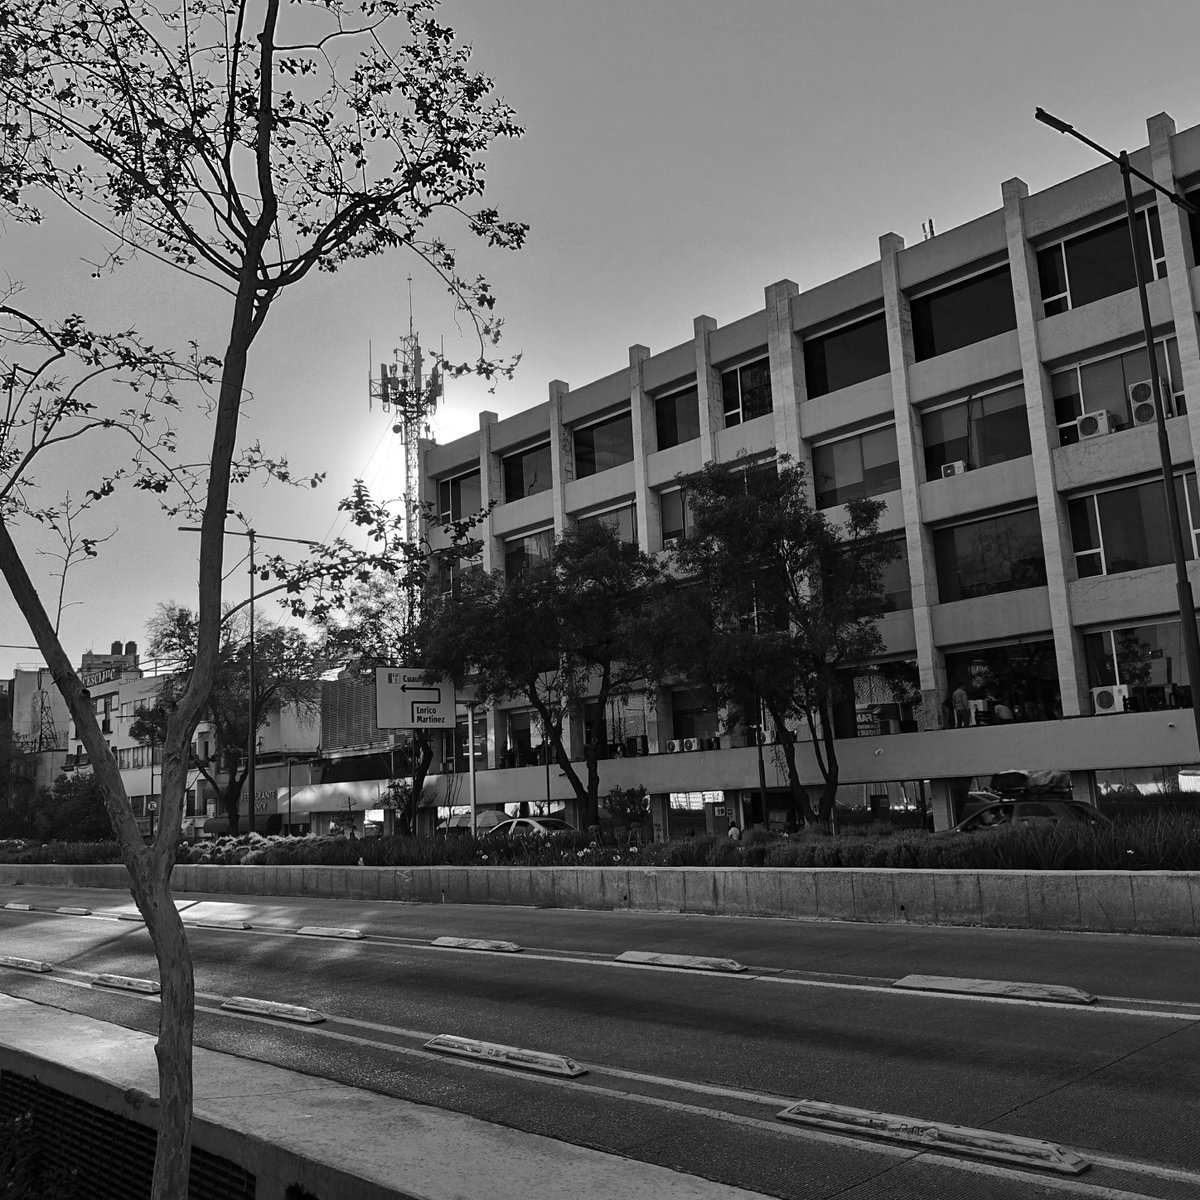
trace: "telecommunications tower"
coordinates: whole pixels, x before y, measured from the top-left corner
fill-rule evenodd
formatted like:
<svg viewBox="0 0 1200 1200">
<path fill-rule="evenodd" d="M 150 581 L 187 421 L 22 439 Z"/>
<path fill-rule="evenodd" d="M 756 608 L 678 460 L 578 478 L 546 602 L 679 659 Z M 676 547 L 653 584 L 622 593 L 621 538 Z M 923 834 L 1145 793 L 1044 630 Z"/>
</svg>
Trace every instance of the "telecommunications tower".
<svg viewBox="0 0 1200 1200">
<path fill-rule="evenodd" d="M 429 418 L 441 398 L 442 390 L 441 374 L 436 363 L 425 376 L 419 339 L 413 329 L 410 280 L 410 317 L 408 333 L 393 352 L 391 363 L 380 363 L 378 376 L 372 375 L 370 381 L 370 401 L 379 401 L 383 411 L 395 415 L 392 430 L 400 439 L 403 450 L 403 493 L 405 509 L 405 539 L 415 541 L 419 536 L 420 473 L 419 446 L 421 438 L 430 436 Z"/>
</svg>

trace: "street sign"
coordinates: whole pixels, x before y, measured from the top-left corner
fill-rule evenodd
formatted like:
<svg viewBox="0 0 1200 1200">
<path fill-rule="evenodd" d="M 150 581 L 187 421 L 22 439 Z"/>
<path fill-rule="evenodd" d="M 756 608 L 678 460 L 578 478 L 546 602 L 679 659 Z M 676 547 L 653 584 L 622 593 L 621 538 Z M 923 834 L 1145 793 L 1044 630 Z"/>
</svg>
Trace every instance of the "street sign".
<svg viewBox="0 0 1200 1200">
<path fill-rule="evenodd" d="M 381 729 L 401 729 L 424 728 L 453 729 L 455 725 L 455 694 L 452 680 L 443 677 L 431 684 L 426 682 L 426 673 L 422 668 L 391 667 L 376 669 L 377 726 Z"/>
<path fill-rule="evenodd" d="M 149 812 L 153 812 L 157 811 L 158 807 L 158 802 L 155 800 L 150 800 L 147 804 L 147 809 Z"/>
</svg>

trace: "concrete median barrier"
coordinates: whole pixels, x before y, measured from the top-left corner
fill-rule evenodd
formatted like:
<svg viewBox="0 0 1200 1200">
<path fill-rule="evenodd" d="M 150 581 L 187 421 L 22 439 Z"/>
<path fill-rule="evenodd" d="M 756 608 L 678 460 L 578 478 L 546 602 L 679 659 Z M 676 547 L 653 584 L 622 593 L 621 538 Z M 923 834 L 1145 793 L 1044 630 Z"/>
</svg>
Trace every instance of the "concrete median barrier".
<svg viewBox="0 0 1200 1200">
<path fill-rule="evenodd" d="M 186 863 L 176 869 L 171 880 L 176 894 L 292 895 L 385 902 L 456 903 L 671 912 L 865 922 L 1051 929 L 1195 936 L 1200 932 L 1200 872 L 943 871 L 889 868 L 523 867 L 323 867 L 204 866 Z M 129 891 L 125 868 L 113 865 L 0 864 L 0 887 L 27 885 L 100 888 Z"/>
</svg>

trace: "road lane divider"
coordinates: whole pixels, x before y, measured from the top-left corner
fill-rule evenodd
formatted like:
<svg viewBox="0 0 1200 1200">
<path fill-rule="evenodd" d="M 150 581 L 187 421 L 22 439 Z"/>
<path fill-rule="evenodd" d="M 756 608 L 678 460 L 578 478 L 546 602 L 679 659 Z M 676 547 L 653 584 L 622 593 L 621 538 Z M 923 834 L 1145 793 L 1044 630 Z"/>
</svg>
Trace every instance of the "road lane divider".
<svg viewBox="0 0 1200 1200">
<path fill-rule="evenodd" d="M 894 982 L 892 986 L 901 989 L 990 996 L 1070 1004 L 1095 1004 L 1097 997 L 1091 994 L 1070 986 L 912 974 Z"/>
<path fill-rule="evenodd" d="M 0 965 L 20 970 L 41 973 L 51 972 L 52 968 L 50 963 L 40 960 L 9 956 L 0 956 Z"/>
<path fill-rule="evenodd" d="M 361 939 L 365 936 L 360 930 L 349 928 L 323 927 L 316 926 L 305 926 L 297 930 L 297 934 L 305 936 L 350 939 Z"/>
<path fill-rule="evenodd" d="M 300 1006 L 248 997 L 230 997 L 219 1006 L 224 1010 L 249 1013 L 305 1024 L 316 1024 L 327 1020 L 326 1016 L 318 1011 Z"/>
<path fill-rule="evenodd" d="M 747 968 L 734 960 L 699 956 L 635 951 L 627 951 L 615 957 L 615 962 L 637 965 L 645 965 L 727 973 L 743 972 Z"/>
<path fill-rule="evenodd" d="M 521 951 L 522 947 L 512 942 L 497 940 L 464 938 L 444 936 L 435 939 L 430 943 L 433 947 L 464 949 L 482 951 L 506 953 L 515 953 Z"/>
<path fill-rule="evenodd" d="M 4 905 L 4 908 L 9 910 L 30 911 L 35 911 L 35 905 L 28 903 L 9 902 Z"/>
<path fill-rule="evenodd" d="M 160 983 L 150 980 L 107 973 L 102 973 L 94 977 L 92 981 L 93 986 L 137 992 L 152 995 L 160 994 Z"/>
<path fill-rule="evenodd" d="M 575 1077 L 587 1073 L 587 1069 L 565 1056 L 553 1053 L 542 1052 L 445 1034 L 439 1034 L 425 1043 L 424 1048 L 465 1058 L 557 1076 Z"/>
<path fill-rule="evenodd" d="M 1018 1136 L 910 1117 L 876 1112 L 803 1099 L 776 1114 L 783 1120 L 843 1133 L 856 1133 L 936 1150 L 1043 1169 L 1062 1174 L 1079 1175 L 1091 1164 L 1076 1153 L 1057 1144 Z"/>
<path fill-rule="evenodd" d="M 246 922 L 230 919 L 198 918 L 182 921 L 185 927 L 246 930 L 253 927 Z"/>
<path fill-rule="evenodd" d="M 90 909 L 83 907 L 63 906 L 55 909 L 56 913 L 62 915 L 85 916 L 92 915 Z"/>
</svg>

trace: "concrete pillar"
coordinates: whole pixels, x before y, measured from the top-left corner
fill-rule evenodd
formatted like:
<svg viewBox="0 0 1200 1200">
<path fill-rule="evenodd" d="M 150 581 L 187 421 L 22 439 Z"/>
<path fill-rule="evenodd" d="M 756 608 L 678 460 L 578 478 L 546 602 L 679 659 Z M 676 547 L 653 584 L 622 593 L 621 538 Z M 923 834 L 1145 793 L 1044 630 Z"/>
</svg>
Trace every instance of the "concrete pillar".
<svg viewBox="0 0 1200 1200">
<path fill-rule="evenodd" d="M 791 298 L 799 294 L 799 286 L 790 280 L 785 279 L 768 286 L 765 291 L 774 427 L 774 440 L 777 454 L 787 453 L 794 461 L 802 462 L 803 447 L 800 434 L 799 407 L 806 395 L 803 357 L 800 345 L 793 331 L 791 315 Z"/>
<path fill-rule="evenodd" d="M 717 329 L 717 322 L 709 316 L 702 315 L 694 318 L 694 336 L 701 451 L 701 461 L 706 464 L 717 460 L 716 436 L 724 426 L 723 403 L 719 373 L 713 369 L 709 345 L 709 335 Z"/>
<path fill-rule="evenodd" d="M 492 428 L 499 420 L 498 415 L 491 411 L 482 411 L 479 415 L 479 449 L 481 505 L 485 510 L 493 501 L 498 505 L 504 503 L 502 471 L 499 458 L 492 450 Z M 500 540 L 491 535 L 492 521 L 489 515 L 481 532 L 483 569 L 489 573 L 503 565 L 503 550 Z"/>
<path fill-rule="evenodd" d="M 935 832 L 951 828 L 956 824 L 951 787 L 951 781 L 946 779 L 931 779 L 930 784 L 929 806 L 933 816 Z"/>
<path fill-rule="evenodd" d="M 669 822 L 670 798 L 669 793 L 653 793 L 649 795 L 650 811 L 654 842 L 664 842 L 669 840 L 670 834 Z"/>
<path fill-rule="evenodd" d="M 565 427 L 562 417 L 563 399 L 570 389 L 568 384 L 560 380 L 552 380 L 549 385 L 549 425 L 552 468 L 552 491 L 554 522 L 554 534 L 556 539 L 567 529 L 568 519 L 566 514 L 565 491 L 566 484 L 575 480 L 575 466 L 573 441 L 570 430 Z"/>
<path fill-rule="evenodd" d="M 1023 205 L 1029 187 L 1016 177 L 1002 184 L 1008 254 L 1021 356 L 1022 371 L 1051 615 L 1051 630 L 1055 647 L 1063 716 L 1090 715 L 1091 708 L 1081 634 L 1072 624 L 1068 585 L 1077 578 L 1066 503 L 1056 488 L 1052 451 L 1060 444 L 1049 373 L 1042 362 L 1037 330 L 1042 308 L 1036 253 L 1026 237 Z"/>
<path fill-rule="evenodd" d="M 1192 448 L 1200 446 L 1200 338 L 1197 319 L 1197 296 L 1192 283 L 1190 265 L 1194 261 L 1188 214 L 1162 195 L 1157 193 L 1157 204 L 1167 268 L 1167 277 L 1188 411 L 1187 418 Z M 1176 126 L 1168 114 L 1161 112 L 1147 121 L 1151 162 L 1150 174 L 1161 186 L 1178 191 L 1174 170 L 1172 139 Z"/>
<path fill-rule="evenodd" d="M 923 443 L 918 412 L 912 407 L 908 378 L 909 367 L 915 359 L 909 305 L 900 287 L 898 257 L 905 244 L 900 236 L 891 232 L 880 237 L 883 295 L 889 350 L 891 384 L 911 586 L 915 637 L 925 728 L 939 728 L 943 700 L 947 693 L 943 656 L 933 639 L 932 607 L 938 602 L 932 536 L 922 520 L 919 489 L 924 479 Z"/>
<path fill-rule="evenodd" d="M 643 552 L 662 548 L 661 515 L 658 504 L 652 501 L 647 481 L 647 458 L 656 448 L 656 428 L 653 399 L 645 393 L 643 378 L 643 364 L 650 355 L 649 347 L 635 343 L 629 350 L 630 376 L 630 405 L 634 461 L 637 545 Z"/>
</svg>

